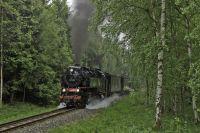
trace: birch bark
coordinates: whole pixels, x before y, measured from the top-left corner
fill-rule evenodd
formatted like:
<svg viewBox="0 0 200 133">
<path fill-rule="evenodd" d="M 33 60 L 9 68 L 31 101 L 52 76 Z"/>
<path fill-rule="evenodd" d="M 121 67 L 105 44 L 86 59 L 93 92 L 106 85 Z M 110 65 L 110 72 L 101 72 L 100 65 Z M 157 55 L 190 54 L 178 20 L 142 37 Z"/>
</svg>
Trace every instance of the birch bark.
<svg viewBox="0 0 200 133">
<path fill-rule="evenodd" d="M 155 123 L 155 127 L 157 128 L 161 128 L 161 111 L 162 105 L 161 100 L 162 96 L 163 84 L 163 52 L 164 54 L 163 47 L 164 47 L 166 42 L 165 41 L 165 15 L 166 13 L 165 8 L 166 4 L 165 0 L 162 0 L 161 3 L 161 21 L 160 19 L 161 27 L 160 32 L 161 42 L 160 42 L 161 44 L 159 48 L 158 58 L 158 62 L 157 71 L 158 69 L 157 76 L 157 80 L 156 97 L 156 104 L 155 102 L 156 106 Z"/>
</svg>

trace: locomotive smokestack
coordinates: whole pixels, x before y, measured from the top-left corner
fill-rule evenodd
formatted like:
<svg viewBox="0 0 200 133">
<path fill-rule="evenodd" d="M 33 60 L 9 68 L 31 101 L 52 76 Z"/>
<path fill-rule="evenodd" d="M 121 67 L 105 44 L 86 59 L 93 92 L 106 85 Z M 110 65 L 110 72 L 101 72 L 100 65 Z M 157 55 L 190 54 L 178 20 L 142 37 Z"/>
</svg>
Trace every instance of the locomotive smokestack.
<svg viewBox="0 0 200 133">
<path fill-rule="evenodd" d="M 72 5 L 73 9 L 74 12 L 72 14 L 70 18 L 70 23 L 72 30 L 71 28 L 72 42 L 72 47 L 74 58 L 75 64 L 80 64 L 80 61 L 82 54 L 86 48 L 88 41 L 88 31 L 89 19 L 92 13 L 93 9 L 91 3 L 88 1 L 90 0 L 74 0 Z"/>
</svg>

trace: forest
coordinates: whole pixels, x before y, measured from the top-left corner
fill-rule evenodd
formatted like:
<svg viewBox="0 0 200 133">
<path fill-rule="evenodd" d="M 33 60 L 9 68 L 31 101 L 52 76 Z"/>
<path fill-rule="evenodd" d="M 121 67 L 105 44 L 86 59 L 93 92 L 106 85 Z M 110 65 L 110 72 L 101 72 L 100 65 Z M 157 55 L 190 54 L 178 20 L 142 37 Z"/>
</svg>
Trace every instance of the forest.
<svg viewBox="0 0 200 133">
<path fill-rule="evenodd" d="M 68 13 L 68 8 L 65 1 L 61 1 L 57 0 L 51 6 L 46 4 L 45 1 L 39 0 L 33 0 L 35 1 L 27 0 L 5 0 L 1 2 L 1 44 L 3 48 L 3 54 L 1 58 L 3 61 L 3 75 L 4 79 L 3 96 L 3 101 L 11 103 L 16 100 L 26 101 L 31 102 L 42 104 L 51 104 L 56 101 L 54 97 L 58 97 L 59 93 L 59 82 L 60 74 L 66 66 L 72 63 L 69 35 L 69 27 L 67 23 Z"/>
<path fill-rule="evenodd" d="M 116 0 L 90 0 L 92 8 L 87 29 L 87 35 L 84 46 L 81 46 L 80 64 L 86 66 L 98 67 L 107 72 L 117 75 L 123 75 L 129 79 L 129 86 L 136 92 L 141 92 L 145 101 L 144 106 L 150 106 L 154 108 L 154 114 L 155 124 L 151 126 L 157 129 L 162 128 L 163 114 L 173 115 L 174 118 L 180 118 L 186 120 L 192 120 L 193 124 L 199 124 L 200 120 L 200 26 L 200 0 Z M 60 74 L 69 66 L 77 63 L 74 59 L 73 37 L 71 37 L 73 32 L 73 25 L 69 21 L 71 12 L 67 4 L 67 0 L 53 0 L 51 3 L 47 0 L 1 0 L 1 23 L 1 94 L 0 107 L 3 104 L 15 104 L 16 101 L 24 102 L 28 102 L 41 105 L 57 104 L 60 91 Z M 81 38 L 80 32 L 77 37 Z"/>
</svg>

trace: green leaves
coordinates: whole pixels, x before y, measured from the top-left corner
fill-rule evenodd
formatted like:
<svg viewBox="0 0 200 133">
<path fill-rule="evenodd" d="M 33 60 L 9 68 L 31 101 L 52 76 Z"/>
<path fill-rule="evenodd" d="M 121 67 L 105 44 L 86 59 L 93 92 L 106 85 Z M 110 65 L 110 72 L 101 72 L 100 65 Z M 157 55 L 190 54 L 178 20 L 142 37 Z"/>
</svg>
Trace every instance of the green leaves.
<svg viewBox="0 0 200 133">
<path fill-rule="evenodd" d="M 60 73 L 70 64 L 72 63 L 72 59 L 70 47 L 69 29 L 67 21 L 68 15 L 68 8 L 65 1 L 56 0 L 50 5 L 45 4 L 40 0 L 31 1 L 23 0 L 18 0 L 14 1 L 4 1 L 3 4 L 4 13 L 3 30 L 4 58 L 5 66 L 4 65 L 5 88 L 4 92 L 10 92 L 15 93 L 20 95 L 18 100 L 22 99 L 22 95 L 26 92 L 26 100 L 34 102 L 40 101 L 41 104 L 48 104 L 56 102 L 60 87 L 59 84 Z M 8 93 L 4 96 L 10 97 L 12 95 Z M 42 99 L 41 101 L 38 99 Z"/>
<path fill-rule="evenodd" d="M 164 87 L 164 92 L 165 96 L 163 100 L 166 105 L 166 110 L 175 110 L 174 114 L 183 112 L 184 108 L 191 101 L 183 99 L 191 99 L 192 96 L 198 97 L 200 96 L 199 91 L 199 68 L 200 46 L 200 18 L 199 14 L 200 8 L 200 2 L 198 1 L 176 0 L 166 1 L 166 45 L 164 46 L 160 45 L 160 9 L 160 1 L 152 0 L 148 1 L 142 0 L 109 0 L 101 1 L 93 0 L 93 2 L 96 7 L 96 11 L 92 21 L 92 25 L 93 29 L 100 29 L 103 39 L 107 44 L 103 43 L 108 47 L 105 48 L 103 64 L 103 69 L 113 72 L 120 72 L 118 68 L 126 73 L 127 72 L 129 77 L 135 88 L 145 88 L 148 96 L 148 91 L 150 87 L 151 98 L 154 98 L 157 76 L 157 54 L 160 49 L 164 49 L 164 58 L 163 62 L 164 64 L 163 73 L 164 77 L 163 81 Z M 118 42 L 118 37 L 120 33 L 126 34 L 126 39 L 122 42 Z M 129 49 L 123 49 L 122 46 L 124 44 L 128 45 Z M 190 60 L 194 65 L 190 69 Z M 192 93 L 188 86 L 193 89 Z M 119 62 L 122 60 L 126 62 L 126 63 Z M 180 105 L 180 109 L 176 108 Z M 189 70 L 191 74 L 188 74 Z M 190 55 L 190 50 L 191 52 L 191 58 Z"/>
<path fill-rule="evenodd" d="M 198 98 L 198 94 L 200 94 L 200 60 L 198 60 L 198 61 L 194 63 L 190 69 L 189 73 L 190 77 L 189 84 L 188 84 L 190 88 L 192 88 L 193 95 L 194 93 L 197 99 Z"/>
</svg>

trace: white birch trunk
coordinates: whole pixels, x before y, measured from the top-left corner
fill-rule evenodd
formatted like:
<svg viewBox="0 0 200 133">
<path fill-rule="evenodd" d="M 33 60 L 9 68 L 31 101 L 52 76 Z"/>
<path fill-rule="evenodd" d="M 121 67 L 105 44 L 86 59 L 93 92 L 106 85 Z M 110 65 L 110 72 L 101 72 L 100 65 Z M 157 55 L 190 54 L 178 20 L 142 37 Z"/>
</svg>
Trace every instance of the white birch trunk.
<svg viewBox="0 0 200 133">
<path fill-rule="evenodd" d="M 165 45 L 165 0 L 162 0 L 161 7 L 162 8 L 161 13 L 161 29 L 160 33 L 161 37 L 161 41 L 160 50 L 158 54 L 158 67 L 157 80 L 156 97 L 156 109 L 155 120 L 156 118 L 155 122 L 155 126 L 156 128 L 160 128 L 161 126 L 161 107 L 162 109 L 161 102 L 163 86 L 163 48 Z"/>
<path fill-rule="evenodd" d="M 193 92 L 192 103 L 193 108 L 194 116 L 195 123 L 198 123 L 200 120 L 197 109 L 197 103 L 196 105 L 197 99 L 197 98 Z"/>
</svg>

